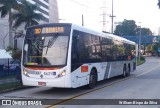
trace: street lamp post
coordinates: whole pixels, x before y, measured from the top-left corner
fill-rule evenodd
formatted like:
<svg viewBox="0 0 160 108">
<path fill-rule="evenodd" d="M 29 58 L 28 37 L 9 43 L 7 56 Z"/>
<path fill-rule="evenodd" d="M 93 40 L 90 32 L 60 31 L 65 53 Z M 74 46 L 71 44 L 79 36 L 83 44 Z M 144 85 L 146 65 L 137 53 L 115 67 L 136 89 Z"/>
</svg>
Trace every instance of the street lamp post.
<svg viewBox="0 0 160 108">
<path fill-rule="evenodd" d="M 141 49 L 141 26 L 139 26 L 140 30 L 139 37 L 139 46 L 138 44 L 139 48 L 138 47 L 139 51 L 137 52 L 139 52 L 138 57 L 139 62 L 140 61 Z"/>
<path fill-rule="evenodd" d="M 113 8 L 114 10 L 113 4 L 114 6 L 114 1 L 112 0 L 112 13 L 110 16 L 111 18 L 111 32 L 113 35 L 113 27 L 114 17 L 115 17 L 117 17 L 113 15 L 115 14 L 113 12 L 114 12 Z"/>
<path fill-rule="evenodd" d="M 84 17 L 82 13 L 82 26 L 84 26 Z"/>
<path fill-rule="evenodd" d="M 59 19 L 59 22 L 64 20 L 66 19 Z"/>
<path fill-rule="evenodd" d="M 113 12 L 113 0 L 112 1 L 112 18 L 111 16 L 112 20 L 111 31 L 112 35 L 113 33 L 113 17 L 114 19 Z"/>
</svg>

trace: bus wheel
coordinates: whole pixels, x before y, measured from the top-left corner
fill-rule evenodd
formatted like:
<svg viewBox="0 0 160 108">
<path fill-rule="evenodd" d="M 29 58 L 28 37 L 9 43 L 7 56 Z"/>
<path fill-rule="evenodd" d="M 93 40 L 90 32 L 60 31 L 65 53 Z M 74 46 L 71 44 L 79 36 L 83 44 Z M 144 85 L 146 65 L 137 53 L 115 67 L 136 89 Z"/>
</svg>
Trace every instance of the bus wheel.
<svg viewBox="0 0 160 108">
<path fill-rule="evenodd" d="M 126 77 L 126 66 L 123 67 L 123 72 L 122 76 L 123 78 Z"/>
<path fill-rule="evenodd" d="M 97 75 L 95 71 L 93 69 L 90 74 L 89 82 L 88 87 L 89 89 L 93 89 L 96 85 L 97 81 Z"/>
</svg>

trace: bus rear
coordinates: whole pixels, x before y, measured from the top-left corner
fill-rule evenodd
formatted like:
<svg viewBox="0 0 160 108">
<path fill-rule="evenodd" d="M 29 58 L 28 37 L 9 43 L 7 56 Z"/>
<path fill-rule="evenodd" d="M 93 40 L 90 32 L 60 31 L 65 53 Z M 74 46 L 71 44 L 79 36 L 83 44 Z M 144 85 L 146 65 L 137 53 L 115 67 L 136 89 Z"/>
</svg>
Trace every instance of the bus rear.
<svg viewBox="0 0 160 108">
<path fill-rule="evenodd" d="M 28 28 L 24 42 L 22 58 L 22 62 L 21 66 L 22 72 L 22 79 L 23 85 L 36 86 L 40 86 L 59 87 L 71 87 L 70 68 L 68 68 L 67 64 L 69 64 L 70 60 L 68 60 L 69 50 L 70 49 L 69 45 L 71 26 L 71 24 L 44 24 L 46 25 L 41 25 Z"/>
</svg>

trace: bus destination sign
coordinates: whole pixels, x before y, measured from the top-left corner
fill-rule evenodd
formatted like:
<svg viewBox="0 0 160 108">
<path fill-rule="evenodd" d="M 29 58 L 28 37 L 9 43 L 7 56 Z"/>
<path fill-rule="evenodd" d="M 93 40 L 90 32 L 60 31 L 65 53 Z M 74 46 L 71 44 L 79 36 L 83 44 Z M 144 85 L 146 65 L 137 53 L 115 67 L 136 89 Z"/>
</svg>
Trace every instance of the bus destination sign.
<svg viewBox="0 0 160 108">
<path fill-rule="evenodd" d="M 64 27 L 47 27 L 43 28 L 42 29 L 40 28 L 36 28 L 34 31 L 35 34 L 39 34 L 52 33 L 63 33 L 64 31 Z"/>
<path fill-rule="evenodd" d="M 49 28 L 45 28 L 45 33 L 63 33 L 64 31 L 64 27 L 47 27 Z"/>
<path fill-rule="evenodd" d="M 41 34 L 41 28 L 36 28 L 34 31 L 35 34 Z"/>
</svg>

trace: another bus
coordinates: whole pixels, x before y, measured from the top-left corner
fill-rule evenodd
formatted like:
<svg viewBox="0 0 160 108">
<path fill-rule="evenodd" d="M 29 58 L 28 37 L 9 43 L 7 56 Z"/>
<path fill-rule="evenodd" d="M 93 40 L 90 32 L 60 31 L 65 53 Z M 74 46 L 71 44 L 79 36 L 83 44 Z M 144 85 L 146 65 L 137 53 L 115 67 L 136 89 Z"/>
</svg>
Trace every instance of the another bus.
<svg viewBox="0 0 160 108">
<path fill-rule="evenodd" d="M 103 33 L 94 31 L 80 26 L 68 23 L 55 23 L 51 24 L 46 24 L 29 27 L 27 30 L 24 42 L 22 57 L 22 62 L 21 66 L 22 74 L 22 79 L 23 85 L 36 86 L 43 86 L 63 88 L 75 88 L 86 85 L 90 88 L 94 88 L 96 86 L 97 82 L 106 79 L 120 75 L 124 77 L 129 76 L 131 72 L 136 69 L 136 59 L 135 50 L 136 44 L 133 42 L 123 38 L 110 34 Z"/>
</svg>

